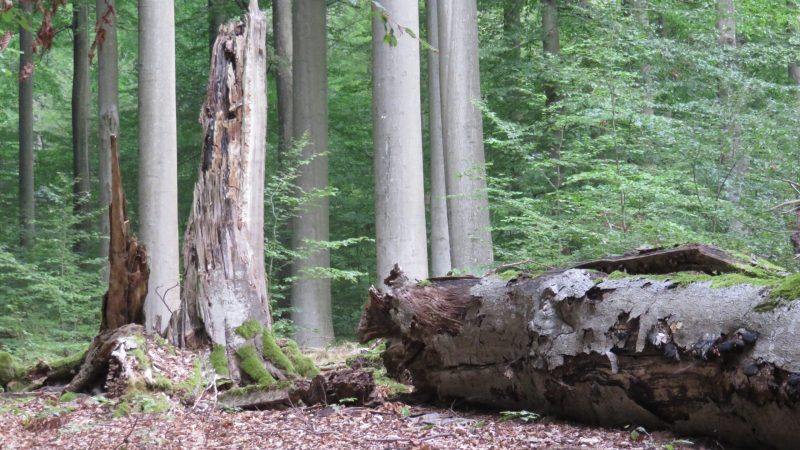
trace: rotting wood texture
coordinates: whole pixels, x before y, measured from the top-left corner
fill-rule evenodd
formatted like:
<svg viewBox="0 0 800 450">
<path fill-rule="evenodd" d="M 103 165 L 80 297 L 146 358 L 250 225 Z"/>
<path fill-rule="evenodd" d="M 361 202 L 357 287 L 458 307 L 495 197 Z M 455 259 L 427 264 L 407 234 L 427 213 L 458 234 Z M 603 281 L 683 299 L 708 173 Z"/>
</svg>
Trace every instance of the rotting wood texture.
<svg viewBox="0 0 800 450">
<path fill-rule="evenodd" d="M 495 274 L 481 278 L 449 279 L 420 283 L 408 279 L 397 266 L 386 280 L 387 292 L 372 288 L 358 331 L 361 342 L 380 337 L 388 338 L 384 360 L 391 375 L 411 381 L 418 392 L 439 399 L 458 399 L 475 404 L 507 409 L 525 409 L 589 423 L 611 426 L 635 424 L 651 429 L 669 428 L 688 435 L 707 435 L 739 445 L 790 448 L 796 444 L 796 425 L 800 418 L 800 308 L 791 303 L 763 313 L 755 310 L 768 296 L 769 288 L 748 284 L 716 289 L 710 280 L 679 285 L 667 279 L 648 279 L 644 276 L 610 280 L 606 274 L 579 269 L 549 272 L 537 277 L 520 276 L 507 282 Z M 691 270 L 704 269 L 691 262 Z"/>
<path fill-rule="evenodd" d="M 108 290 L 103 298 L 101 331 L 112 330 L 130 323 L 144 324 L 143 308 L 148 286 L 149 269 L 146 248 L 130 235 L 129 222 L 127 217 L 125 196 L 122 187 L 116 136 L 112 135 L 110 139 L 111 145 L 111 166 L 112 170 L 111 201 L 109 208 L 110 234 L 109 249 L 109 262 L 110 266 Z"/>
<path fill-rule="evenodd" d="M 173 342 L 180 346 L 194 347 L 212 344 L 225 347 L 231 376 L 237 382 L 241 379 L 235 352 L 248 341 L 234 330 L 247 321 L 254 321 L 269 327 L 270 321 L 263 258 L 263 207 L 266 134 L 266 22 L 263 14 L 252 6 L 244 21 L 222 25 L 213 49 L 207 96 L 200 117 L 205 133 L 202 158 L 185 236 L 183 255 L 184 271 L 181 310 L 173 316 L 170 332 Z M 260 343 L 252 342 L 256 347 L 260 349 Z"/>
</svg>

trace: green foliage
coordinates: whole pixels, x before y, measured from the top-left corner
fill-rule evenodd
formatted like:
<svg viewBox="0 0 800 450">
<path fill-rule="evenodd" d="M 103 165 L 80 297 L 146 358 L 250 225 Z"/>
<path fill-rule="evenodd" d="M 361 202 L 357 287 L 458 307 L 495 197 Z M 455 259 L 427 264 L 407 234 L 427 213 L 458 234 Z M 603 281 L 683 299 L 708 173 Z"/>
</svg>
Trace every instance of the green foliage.
<svg viewBox="0 0 800 450">
<path fill-rule="evenodd" d="M 275 383 L 276 380 L 272 376 L 266 369 L 255 347 L 253 346 L 245 346 L 238 349 L 236 353 L 239 359 L 239 364 L 241 369 L 247 376 L 258 384 L 264 386 L 269 386 Z"/>
<path fill-rule="evenodd" d="M 225 347 L 221 345 L 214 345 L 212 351 L 209 356 L 210 362 L 216 373 L 221 376 L 228 377 L 230 374 L 228 364 L 227 356 Z"/>
<path fill-rule="evenodd" d="M 152 393 L 136 390 L 132 390 L 122 397 L 112 413 L 113 417 L 122 417 L 137 413 L 148 414 L 158 414 L 163 413 L 171 409 L 172 405 L 168 397 L 163 393 Z"/>
<path fill-rule="evenodd" d="M 66 392 L 59 397 L 59 402 L 65 403 L 67 402 L 71 402 L 77 399 L 77 394 L 73 392 Z"/>
<path fill-rule="evenodd" d="M 270 331 L 265 331 L 262 335 L 262 353 L 264 358 L 269 360 L 277 366 L 291 374 L 295 374 L 296 370 L 294 366 L 278 345 L 274 336 Z"/>
<path fill-rule="evenodd" d="M 519 420 L 525 423 L 531 422 L 540 419 L 541 415 L 536 413 L 525 410 L 520 410 L 516 411 L 500 411 L 501 420 Z"/>
</svg>

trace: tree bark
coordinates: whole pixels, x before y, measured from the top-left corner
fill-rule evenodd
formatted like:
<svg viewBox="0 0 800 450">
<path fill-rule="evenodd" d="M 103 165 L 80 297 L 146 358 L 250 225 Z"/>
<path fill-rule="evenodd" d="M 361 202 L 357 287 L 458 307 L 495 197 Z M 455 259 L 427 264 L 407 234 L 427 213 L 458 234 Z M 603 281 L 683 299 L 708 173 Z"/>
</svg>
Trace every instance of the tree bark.
<svg viewBox="0 0 800 450">
<path fill-rule="evenodd" d="M 279 160 L 285 160 L 285 154 L 291 149 L 293 133 L 292 118 L 293 87 L 292 76 L 293 45 L 292 40 L 292 0 L 272 0 L 273 14 L 273 35 L 277 70 L 276 71 L 277 106 L 279 135 L 279 148 L 277 153 Z"/>
<path fill-rule="evenodd" d="M 169 323 L 170 317 L 180 304 L 177 199 L 177 154 L 174 25 L 174 0 L 139 0 L 139 50 L 140 54 L 139 73 L 139 209 L 140 237 L 151 253 L 151 275 L 145 309 L 146 329 L 150 332 L 164 333 Z"/>
<path fill-rule="evenodd" d="M 492 263 L 493 254 L 486 184 L 485 159 L 483 143 L 483 128 L 481 112 L 475 102 L 481 101 L 478 44 L 477 11 L 476 0 L 438 0 L 441 99 L 442 103 L 442 123 L 446 176 L 446 183 L 451 259 L 452 267 L 473 271 Z"/>
<path fill-rule="evenodd" d="M 90 192 L 89 151 L 89 106 L 90 102 L 89 63 L 88 18 L 88 5 L 81 5 L 79 1 L 75 0 L 73 4 L 73 73 L 72 96 L 72 128 L 74 196 L 74 210 L 77 215 L 86 215 L 90 210 L 88 199 Z M 84 252 L 86 243 L 82 240 L 76 243 L 76 250 Z M 84 222 L 77 225 L 81 228 L 87 228 L 89 224 Z"/>
<path fill-rule="evenodd" d="M 19 193 L 20 244 L 24 247 L 32 247 L 34 240 L 35 229 L 34 170 L 33 125 L 33 36 L 31 31 L 20 26 L 19 94 L 18 99 L 19 131 Z M 33 3 L 28 0 L 19 2 L 25 13 L 32 13 Z"/>
<path fill-rule="evenodd" d="M 440 66 L 439 51 L 438 0 L 427 0 L 426 8 L 427 18 L 427 32 L 428 42 L 436 51 L 428 50 L 429 121 L 430 149 L 430 207 L 431 223 L 430 230 L 431 252 L 431 273 L 435 276 L 444 276 L 451 270 L 450 247 L 447 212 L 446 174 L 444 160 L 442 120 L 441 113 Z"/>
<path fill-rule="evenodd" d="M 99 137 L 98 154 L 99 167 L 98 172 L 100 208 L 107 208 L 111 201 L 111 137 L 119 138 L 118 96 L 118 60 L 117 37 L 117 18 L 115 0 L 96 0 L 97 44 L 98 67 L 97 71 L 98 83 Z M 100 255 L 104 258 L 108 257 L 110 227 L 108 215 L 100 214 Z M 108 265 L 103 268 L 103 280 L 108 279 Z"/>
<path fill-rule="evenodd" d="M 116 137 L 111 135 L 112 199 L 108 212 L 110 225 L 108 290 L 103 297 L 101 331 L 112 330 L 127 324 L 144 324 L 144 303 L 148 288 L 149 270 L 146 248 L 130 235 L 125 196 L 123 192 Z"/>
<path fill-rule="evenodd" d="M 293 5 L 293 135 L 296 140 L 308 140 L 298 157 L 308 163 L 301 166 L 297 183 L 299 195 L 312 193 L 328 187 L 327 127 L 328 115 L 327 101 L 326 12 L 326 2 L 322 0 L 294 0 Z M 315 246 L 314 242 L 329 241 L 329 199 L 325 196 L 311 199 L 301 206 L 292 221 L 292 248 L 304 255 L 293 261 L 292 276 L 297 277 L 291 289 L 292 319 L 298 329 L 294 337 L 302 346 L 323 347 L 333 341 L 333 330 L 331 304 L 330 279 L 318 271 L 330 268 L 330 253 L 328 249 Z"/>
<path fill-rule="evenodd" d="M 384 273 L 399 261 L 410 276 L 420 279 L 428 278 L 427 238 L 425 217 L 421 117 L 419 41 L 399 27 L 408 27 L 418 33 L 419 21 L 419 4 L 402 0 L 383 0 L 380 6 L 373 6 L 372 35 L 373 65 L 373 142 L 377 274 Z M 396 41 L 385 42 L 386 35 L 395 37 Z M 404 217 L 401 222 L 396 217 Z"/>
<path fill-rule="evenodd" d="M 171 332 L 173 341 L 180 346 L 196 347 L 209 344 L 224 347 L 233 379 L 238 381 L 242 378 L 236 363 L 236 352 L 249 341 L 235 330 L 249 320 L 267 328 L 271 326 L 264 268 L 263 202 L 267 115 L 266 80 L 266 18 L 257 8 L 247 14 L 244 23 L 233 23 L 222 26 L 214 47 L 207 97 L 201 116 L 205 134 L 202 160 L 185 237 L 184 252 L 184 284 L 180 312 L 174 316 Z"/>
<path fill-rule="evenodd" d="M 582 269 L 551 271 L 535 278 L 521 275 L 509 280 L 491 273 L 483 278 L 439 278 L 422 287 L 395 269 L 386 280 L 387 292 L 372 289 L 358 330 L 361 342 L 380 337 L 388 338 L 384 361 L 391 376 L 410 378 L 416 392 L 448 400 L 459 399 L 469 403 L 505 409 L 531 409 L 541 413 L 606 426 L 621 426 L 633 423 L 652 429 L 670 428 L 685 435 L 708 435 L 746 447 L 774 446 L 791 449 L 797 440 L 794 425 L 800 418 L 800 349 L 797 345 L 800 309 L 789 305 L 766 311 L 760 308 L 769 292 L 767 287 L 746 284 L 716 289 L 713 279 L 680 285 L 663 277 L 634 276 L 612 280 L 604 273 Z"/>
<path fill-rule="evenodd" d="M 559 101 L 558 87 L 556 81 L 552 79 L 545 83 L 544 89 L 546 100 L 545 105 L 548 111 L 550 131 L 545 134 L 545 146 L 549 151 L 551 160 L 555 163 L 555 173 L 551 181 L 556 190 L 560 189 L 563 177 L 561 171 L 560 161 L 561 147 L 563 139 L 563 129 L 557 127 L 555 118 L 559 112 L 556 105 Z M 543 50 L 546 56 L 554 60 L 560 53 L 558 0 L 542 0 L 542 16 Z"/>
</svg>

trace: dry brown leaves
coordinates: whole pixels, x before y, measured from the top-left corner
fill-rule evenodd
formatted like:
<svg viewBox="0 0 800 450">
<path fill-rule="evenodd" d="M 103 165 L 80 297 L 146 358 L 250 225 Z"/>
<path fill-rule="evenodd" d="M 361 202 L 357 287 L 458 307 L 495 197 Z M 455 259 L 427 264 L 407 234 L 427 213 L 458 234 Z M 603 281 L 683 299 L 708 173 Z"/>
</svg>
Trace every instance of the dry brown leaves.
<svg viewBox="0 0 800 450">
<path fill-rule="evenodd" d="M 425 407 L 413 407 L 398 403 L 387 403 L 377 408 L 327 406 L 273 411 L 226 412 L 212 409 L 210 403 L 189 409 L 176 403 L 169 413 L 158 415 L 141 414 L 119 418 L 112 417 L 113 405 L 85 395 L 70 403 L 58 403 L 52 393 L 25 399 L 0 398 L 0 449 L 60 448 L 65 449 L 110 449 L 114 448 L 143 449 L 158 448 L 217 449 L 459 449 L 566 448 L 608 449 L 629 449 L 660 448 L 674 439 L 668 435 L 652 435 L 634 443 L 627 431 L 587 427 L 547 420 L 529 424 L 513 421 L 502 421 L 500 416 Z"/>
</svg>

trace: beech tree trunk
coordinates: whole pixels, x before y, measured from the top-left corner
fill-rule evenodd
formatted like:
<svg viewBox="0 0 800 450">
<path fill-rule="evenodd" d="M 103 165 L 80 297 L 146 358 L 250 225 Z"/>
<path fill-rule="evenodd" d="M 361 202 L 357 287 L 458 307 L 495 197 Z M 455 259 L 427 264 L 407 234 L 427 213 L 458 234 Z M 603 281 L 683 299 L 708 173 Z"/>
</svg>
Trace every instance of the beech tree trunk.
<svg viewBox="0 0 800 450">
<path fill-rule="evenodd" d="M 430 230 L 431 252 L 431 273 L 435 276 L 444 276 L 451 270 L 450 248 L 447 212 L 447 203 L 441 111 L 440 71 L 439 48 L 438 7 L 437 0 L 427 0 L 426 8 L 427 18 L 427 34 L 428 42 L 436 51 L 428 50 L 429 122 L 430 148 L 430 211 L 431 221 Z"/>
<path fill-rule="evenodd" d="M 24 247 L 32 247 L 34 240 L 35 227 L 34 172 L 33 126 L 33 74 L 34 70 L 33 35 L 30 30 L 20 27 L 19 85 L 18 107 L 19 127 L 19 188 L 18 197 L 19 201 L 20 235 L 20 244 Z M 33 3 L 29 0 L 23 0 L 19 3 L 27 15 L 33 11 Z"/>
<path fill-rule="evenodd" d="M 373 144 L 377 273 L 384 273 L 401 260 L 408 275 L 422 280 L 428 277 L 427 240 L 424 198 L 424 178 L 422 146 L 419 41 L 398 27 L 408 27 L 418 34 L 419 20 L 419 8 L 417 3 L 400 0 L 383 0 L 380 7 L 373 5 L 372 36 L 373 64 Z M 385 41 L 387 34 L 396 40 Z M 401 222 L 396 217 L 404 217 Z"/>
<path fill-rule="evenodd" d="M 475 103 L 481 100 L 480 87 L 479 54 L 476 0 L 438 0 L 440 77 L 443 137 L 445 161 L 449 235 L 452 267 L 474 271 L 493 262 L 493 253 L 486 185 L 485 160 L 483 141 L 483 128 L 481 112 Z"/>
<path fill-rule="evenodd" d="M 551 160 L 555 163 L 555 172 L 551 180 L 554 189 L 560 189 L 563 177 L 561 171 L 560 161 L 561 147 L 563 139 L 563 130 L 557 126 L 555 118 L 558 113 L 557 104 L 559 100 L 558 85 L 552 78 L 545 83 L 544 89 L 549 120 L 549 132 L 545 134 L 545 145 L 549 152 Z M 558 0 L 541 0 L 542 10 L 541 14 L 543 39 L 543 50 L 546 56 L 553 59 L 557 58 L 560 53 L 559 23 Z"/>
<path fill-rule="evenodd" d="M 535 277 L 514 274 L 513 279 L 492 273 L 482 278 L 436 278 L 423 287 L 395 269 L 386 280 L 387 292 L 372 289 L 358 330 L 361 342 L 380 337 L 389 338 L 383 361 L 392 376 L 409 378 L 418 392 L 438 398 L 506 409 L 528 409 L 545 414 L 607 426 L 640 425 L 650 429 L 669 428 L 688 435 L 707 435 L 743 446 L 774 446 L 791 449 L 796 443 L 796 424 L 800 417 L 800 309 L 794 305 L 763 308 L 769 288 L 747 284 L 716 288 L 713 280 L 679 284 L 664 277 L 632 276 L 616 280 L 597 270 L 650 270 L 654 273 L 685 269 L 714 271 L 743 270 L 746 265 L 713 248 L 691 246 L 625 258 L 602 260 L 580 266 L 595 270 L 576 268 L 549 272 Z"/>
<path fill-rule="evenodd" d="M 98 157 L 99 165 L 98 172 L 100 208 L 107 208 L 111 201 L 111 136 L 119 137 L 118 96 L 118 60 L 117 37 L 117 18 L 115 0 L 96 0 L 97 49 L 98 65 L 97 71 L 98 83 L 99 134 Z M 108 257 L 110 227 L 108 215 L 100 214 L 100 257 Z M 108 279 L 108 265 L 103 268 L 103 280 Z"/>
<path fill-rule="evenodd" d="M 277 154 L 279 158 L 285 159 L 285 153 L 291 149 L 293 133 L 292 120 L 293 87 L 292 72 L 293 49 L 292 36 L 292 0 L 272 0 L 273 16 L 273 36 L 275 52 L 277 100 L 278 123 L 280 140 Z"/>
<path fill-rule="evenodd" d="M 213 50 L 207 97 L 201 116 L 205 134 L 202 159 L 184 242 L 184 284 L 180 312 L 174 316 L 171 331 L 173 341 L 180 346 L 196 347 L 211 344 L 225 348 L 232 378 L 238 382 L 241 378 L 235 353 L 249 340 L 234 331 L 248 320 L 267 327 L 271 327 L 264 269 L 263 205 L 267 115 L 266 80 L 266 19 L 256 6 L 249 11 L 244 22 L 225 24 L 220 30 Z"/>
<path fill-rule="evenodd" d="M 139 16 L 139 147 L 139 209 L 140 237 L 150 251 L 151 275 L 145 309 L 146 329 L 150 332 L 164 333 L 169 323 L 171 314 L 180 304 L 179 253 L 177 179 L 177 146 L 175 76 L 174 0 L 140 0 L 138 4 Z"/>
<path fill-rule="evenodd" d="M 73 4 L 73 72 L 72 97 L 72 127 L 74 196 L 75 214 L 82 215 L 88 213 L 90 209 L 88 198 L 90 191 L 89 152 L 89 110 L 91 91 L 90 92 L 89 73 L 88 5 L 82 5 L 76 0 Z M 76 243 L 76 250 L 83 251 L 86 243 L 82 240 Z M 79 228 L 86 228 L 89 224 L 81 223 Z"/>
<path fill-rule="evenodd" d="M 293 135 L 296 140 L 306 139 L 307 143 L 299 155 L 300 159 L 309 163 L 301 166 L 297 183 L 299 194 L 309 194 L 328 188 L 327 124 L 328 118 L 327 95 L 327 65 L 326 2 L 321 0 L 293 0 L 293 59 Z M 325 196 L 311 199 L 301 206 L 292 221 L 292 248 L 304 255 L 293 262 L 292 276 L 297 278 L 291 289 L 292 319 L 297 328 L 295 338 L 302 346 L 323 347 L 333 341 L 330 279 L 318 271 L 330 268 L 330 253 L 328 249 L 315 246 L 314 242 L 329 241 L 329 199 Z"/>
</svg>

